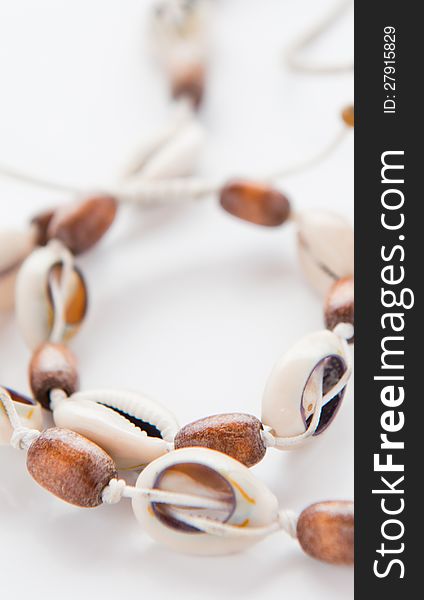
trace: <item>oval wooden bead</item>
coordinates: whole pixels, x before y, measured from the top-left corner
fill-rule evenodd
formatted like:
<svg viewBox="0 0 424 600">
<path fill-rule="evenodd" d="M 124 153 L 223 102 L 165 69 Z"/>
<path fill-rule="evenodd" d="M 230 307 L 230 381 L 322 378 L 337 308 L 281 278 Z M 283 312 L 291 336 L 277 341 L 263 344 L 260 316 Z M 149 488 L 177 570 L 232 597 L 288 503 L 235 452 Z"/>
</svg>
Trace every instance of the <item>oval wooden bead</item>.
<svg viewBox="0 0 424 600">
<path fill-rule="evenodd" d="M 69 397 L 71 395 L 78 390 L 79 382 L 76 359 L 73 353 L 63 344 L 47 342 L 41 345 L 35 350 L 30 363 L 29 371 L 30 385 L 34 396 L 42 405 L 45 409 L 50 409 L 50 401 L 49 394 L 52 389 L 58 388 L 64 390 Z"/>
<path fill-rule="evenodd" d="M 252 223 L 265 226 L 278 226 L 285 222 L 290 216 L 290 203 L 286 196 L 285 196 L 277 190 L 265 184 L 257 183 L 246 181 L 231 181 L 222 188 L 220 195 L 220 203 L 223 208 L 232 215 Z"/>
<path fill-rule="evenodd" d="M 325 301 L 324 314 L 326 328 L 332 330 L 340 323 L 349 323 L 354 325 L 354 280 L 352 276 L 342 278 L 335 282 L 330 289 Z M 347 341 L 354 344 L 354 336 Z"/>
<path fill-rule="evenodd" d="M 219 451 L 228 455 L 249 467 L 259 462 L 264 457 L 266 450 L 261 436 L 262 424 L 259 419 L 251 415 L 239 413 L 229 413 L 210 416 L 193 422 L 183 427 L 175 436 L 174 444 L 176 449 L 187 447 L 200 446 Z"/>
<path fill-rule="evenodd" d="M 328 501 L 314 504 L 304 510 L 299 517 L 297 525 L 297 536 L 302 549 L 309 555 L 320 560 L 335 564 L 353 564 L 354 560 L 354 503 L 349 501 Z"/>
<path fill-rule="evenodd" d="M 355 106 L 352 105 L 345 107 L 342 111 L 341 115 L 344 122 L 348 127 L 354 127 L 354 107 Z"/>
<path fill-rule="evenodd" d="M 27 457 L 27 469 L 36 482 L 50 492 L 65 501 L 80 507 L 95 507 L 102 503 L 102 492 L 112 478 L 117 478 L 117 473 L 115 464 L 109 455 L 97 445 L 80 435 L 67 429 L 51 428 L 44 431 L 30 446 Z"/>
<path fill-rule="evenodd" d="M 205 69 L 203 63 L 190 63 L 182 65 L 177 65 L 171 72 L 171 79 L 172 95 L 175 99 L 184 98 L 189 98 L 195 108 L 198 109 L 203 99 L 205 83 Z"/>
<path fill-rule="evenodd" d="M 36 234 L 36 241 L 37 245 L 44 246 L 46 245 L 49 239 L 48 236 L 48 228 L 53 217 L 56 209 L 49 209 L 37 214 L 31 220 L 31 225 L 35 226 Z"/>
<path fill-rule="evenodd" d="M 107 196 L 98 196 L 89 198 L 80 202 L 70 204 L 59 208 L 55 212 L 48 226 L 47 235 L 49 239 L 59 239 L 75 254 L 79 254 L 87 250 L 100 240 L 112 224 L 115 218 L 117 210 L 117 203 L 114 198 Z"/>
</svg>

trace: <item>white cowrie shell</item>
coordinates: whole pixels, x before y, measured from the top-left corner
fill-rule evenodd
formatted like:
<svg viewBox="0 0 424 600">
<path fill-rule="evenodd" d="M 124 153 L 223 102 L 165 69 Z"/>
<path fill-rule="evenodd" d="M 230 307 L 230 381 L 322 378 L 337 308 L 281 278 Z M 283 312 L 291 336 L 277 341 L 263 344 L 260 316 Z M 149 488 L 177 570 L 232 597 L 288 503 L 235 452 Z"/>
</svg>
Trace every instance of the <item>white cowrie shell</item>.
<svg viewBox="0 0 424 600">
<path fill-rule="evenodd" d="M 8 388 L 3 388 L 9 393 L 23 426 L 28 428 L 41 430 L 43 425 L 42 420 L 42 414 L 41 405 L 33 399 L 22 395 Z M 2 403 L 0 401 L 0 445 L 9 445 L 13 429 Z"/>
<path fill-rule="evenodd" d="M 148 534 L 154 539 L 179 552 L 201 555 L 218 555 L 238 552 L 262 539 L 265 535 L 243 535 L 250 529 L 272 526 L 278 519 L 278 501 L 262 482 L 257 479 L 249 469 L 229 456 L 216 451 L 204 448 L 185 448 L 171 452 L 148 465 L 137 479 L 136 488 L 155 488 L 178 493 L 190 494 L 222 501 L 223 508 L 212 511 L 190 507 L 176 507 L 152 503 L 145 495 L 134 495 L 132 505 L 136 517 Z M 184 523 L 184 515 L 208 518 L 211 525 L 209 533 Z M 230 532 L 218 535 L 213 533 L 213 521 L 234 526 Z"/>
<path fill-rule="evenodd" d="M 300 263 L 309 282 L 321 295 L 325 295 L 333 283 L 339 278 L 352 275 L 354 271 L 354 233 L 350 224 L 338 214 L 323 210 L 315 209 L 309 209 L 297 213 L 295 217 L 298 228 L 298 247 Z"/>
<path fill-rule="evenodd" d="M 162 0 L 157 2 L 152 16 L 151 29 L 151 42 L 153 50 L 165 65 L 184 58 L 188 60 L 204 54 L 205 49 L 206 27 L 209 14 L 209 3 L 204 0 L 198 0 L 194 2 L 188 2 L 184 0 Z"/>
<path fill-rule="evenodd" d="M 78 392 L 64 400 L 53 404 L 53 418 L 56 425 L 77 432 L 102 447 L 113 459 L 119 469 L 139 469 L 167 452 L 179 427 L 175 417 L 162 405 L 139 393 L 119 390 L 95 390 Z M 151 432 L 150 436 L 142 427 Z"/>
<path fill-rule="evenodd" d="M 80 272 L 75 268 L 72 254 L 57 240 L 52 240 L 47 246 L 38 248 L 32 252 L 22 265 L 17 276 L 16 287 L 16 314 L 18 325 L 26 342 L 31 349 L 35 349 L 38 345 L 47 340 L 58 342 L 66 341 L 76 333 L 85 315 L 87 306 L 87 292 L 84 280 Z"/>
<path fill-rule="evenodd" d="M 0 232 L 0 310 L 8 310 L 13 307 L 15 298 L 15 284 L 17 273 L 22 263 L 34 248 L 36 237 L 35 229 L 32 227 L 24 231 L 5 230 Z"/>
<path fill-rule="evenodd" d="M 192 120 L 175 133 L 173 137 L 145 163 L 141 170 L 140 175 L 143 179 L 165 179 L 182 177 L 191 175 L 198 160 L 199 154 L 202 147 L 205 135 L 203 127 L 194 120 Z"/>
<path fill-rule="evenodd" d="M 281 443 L 275 445 L 281 449 L 290 448 L 290 438 L 294 438 L 292 443 L 303 442 L 303 438 L 296 440 L 296 436 L 302 436 L 306 439 L 323 431 L 334 418 L 343 398 L 345 382 L 342 389 L 335 394 L 332 400 L 322 407 L 321 414 L 317 414 L 314 422 L 307 425 L 307 418 L 313 418 L 317 409 L 321 408 L 322 397 L 325 392 L 335 388 L 342 375 L 347 378 L 350 374 L 348 352 L 345 340 L 327 329 L 307 335 L 297 342 L 275 365 L 266 384 L 262 402 L 262 423 L 271 428 L 271 433 L 277 438 L 281 438 Z M 323 389 L 323 384 L 330 389 Z"/>
<path fill-rule="evenodd" d="M 138 175 L 157 155 L 161 153 L 166 146 L 182 131 L 193 118 L 193 114 L 189 104 L 185 102 L 176 103 L 170 122 L 165 123 L 161 128 L 157 129 L 143 140 L 135 149 L 131 151 L 131 155 L 126 159 L 124 165 L 121 169 L 125 179 Z"/>
</svg>

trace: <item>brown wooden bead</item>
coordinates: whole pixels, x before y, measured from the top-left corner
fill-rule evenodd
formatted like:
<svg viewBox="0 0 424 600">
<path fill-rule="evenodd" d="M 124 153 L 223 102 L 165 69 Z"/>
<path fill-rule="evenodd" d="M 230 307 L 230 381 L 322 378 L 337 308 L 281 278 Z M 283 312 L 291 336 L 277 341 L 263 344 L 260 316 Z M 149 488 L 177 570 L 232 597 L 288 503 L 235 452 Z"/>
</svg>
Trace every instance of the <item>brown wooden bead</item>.
<svg viewBox="0 0 424 600">
<path fill-rule="evenodd" d="M 190 99 L 195 108 L 199 108 L 203 98 L 205 82 L 205 70 L 203 64 L 186 64 L 175 69 L 171 76 L 172 82 L 172 96 L 176 99 L 183 97 Z"/>
<path fill-rule="evenodd" d="M 220 196 L 220 204 L 226 211 L 235 216 L 252 223 L 265 226 L 276 226 L 280 225 L 286 221 L 290 214 L 290 203 L 286 196 L 285 196 L 277 190 L 265 184 L 249 182 L 250 181 L 234 181 L 228 183 L 222 188 Z"/>
<path fill-rule="evenodd" d="M 227 454 L 249 467 L 257 463 L 264 457 L 266 450 L 261 436 L 262 424 L 257 418 L 251 415 L 239 413 L 229 413 L 210 416 L 193 422 L 185 426 L 176 434 L 174 442 L 175 448 L 180 448 L 198 446 L 210 448 Z"/>
<path fill-rule="evenodd" d="M 314 504 L 304 510 L 299 517 L 297 524 L 297 536 L 302 549 L 309 555 L 320 560 L 335 564 L 353 564 L 354 560 L 354 506 L 352 501 L 328 501 Z"/>
<path fill-rule="evenodd" d="M 112 478 L 117 478 L 117 473 L 115 464 L 109 455 L 97 445 L 80 435 L 67 429 L 53 428 L 44 431 L 30 446 L 27 457 L 27 469 L 37 483 L 53 494 L 65 501 L 81 507 L 95 507 L 102 503 L 102 492 Z"/>
<path fill-rule="evenodd" d="M 348 106 L 343 109 L 341 115 L 344 122 L 348 127 L 354 127 L 354 106 L 352 105 Z"/>
<path fill-rule="evenodd" d="M 335 328 L 338 323 L 349 323 L 354 325 L 354 278 L 351 276 L 338 279 L 330 289 L 325 301 L 324 310 L 324 317 L 326 327 L 331 330 Z M 354 344 L 354 336 L 347 341 Z"/>
<path fill-rule="evenodd" d="M 73 353 L 63 344 L 47 342 L 39 346 L 35 351 L 30 362 L 29 371 L 30 384 L 34 397 L 41 403 L 44 408 L 49 409 L 50 405 L 49 393 L 52 389 L 57 388 L 64 390 L 69 396 L 78 390 L 79 382 L 76 359 Z"/>
<path fill-rule="evenodd" d="M 55 209 L 50 209 L 36 215 L 31 219 L 31 224 L 36 227 L 36 244 L 40 246 L 45 246 L 49 240 L 48 235 L 48 228 L 53 216 L 55 212 Z"/>
<path fill-rule="evenodd" d="M 75 254 L 79 254 L 87 250 L 100 240 L 112 224 L 115 218 L 117 210 L 117 203 L 114 198 L 106 196 L 98 196 L 89 198 L 81 202 L 74 203 L 58 208 L 55 212 L 49 224 L 47 234 L 49 239 L 55 238 L 59 239 Z"/>
</svg>

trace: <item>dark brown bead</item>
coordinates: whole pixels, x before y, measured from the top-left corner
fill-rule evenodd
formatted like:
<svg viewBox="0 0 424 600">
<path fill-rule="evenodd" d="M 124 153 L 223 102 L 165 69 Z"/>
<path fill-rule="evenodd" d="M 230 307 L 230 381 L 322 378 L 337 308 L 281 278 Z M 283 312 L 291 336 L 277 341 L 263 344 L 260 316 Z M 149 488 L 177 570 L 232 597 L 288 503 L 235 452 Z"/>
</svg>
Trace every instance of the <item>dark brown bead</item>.
<svg viewBox="0 0 424 600">
<path fill-rule="evenodd" d="M 29 373 L 30 385 L 34 396 L 42 405 L 45 409 L 50 409 L 50 401 L 49 394 L 51 390 L 56 388 L 64 390 L 69 396 L 78 390 L 79 382 L 76 359 L 73 353 L 63 344 L 47 342 L 39 346 L 35 351 L 32 357 L 29 368 Z"/>
<path fill-rule="evenodd" d="M 53 216 L 55 212 L 55 209 L 50 209 L 36 215 L 31 219 L 31 224 L 36 227 L 36 244 L 40 246 L 45 246 L 49 240 L 48 233 L 48 228 Z"/>
<path fill-rule="evenodd" d="M 353 105 L 345 107 L 342 111 L 342 118 L 345 124 L 349 127 L 353 128 L 354 126 L 354 107 Z"/>
<path fill-rule="evenodd" d="M 337 280 L 330 289 L 326 298 L 324 308 L 324 317 L 326 327 L 331 330 L 335 328 L 338 323 L 349 323 L 354 325 L 354 280 L 353 276 L 349 276 Z M 354 336 L 347 341 L 354 344 Z"/>
<path fill-rule="evenodd" d="M 102 491 L 108 484 L 110 480 L 117 477 L 116 467 L 111 457 L 97 445 L 80 435 L 67 429 L 51 428 L 43 432 L 30 446 L 27 457 L 27 469 L 36 482 L 50 492 L 65 501 L 81 507 L 95 507 L 102 503 Z"/>
<path fill-rule="evenodd" d="M 278 226 L 285 222 L 290 216 L 290 203 L 286 196 L 285 196 L 277 190 L 265 184 L 249 182 L 250 181 L 234 181 L 227 184 L 222 188 L 220 196 L 220 204 L 226 211 L 235 216 L 252 223 L 265 226 Z"/>
<path fill-rule="evenodd" d="M 58 238 L 75 254 L 79 254 L 87 250 L 100 240 L 112 224 L 115 218 L 117 210 L 117 203 L 114 198 L 106 196 L 90 197 L 82 202 L 77 202 L 58 208 L 55 212 L 50 222 L 47 233 L 49 239 Z"/>
<path fill-rule="evenodd" d="M 299 517 L 297 524 L 297 536 L 302 549 L 309 555 L 320 560 L 335 564 L 353 564 L 354 560 L 354 506 L 352 501 L 328 501 L 314 504 L 303 511 Z"/>
<path fill-rule="evenodd" d="M 239 413 L 229 413 L 211 416 L 195 421 L 185 426 L 176 434 L 174 442 L 175 448 L 180 448 L 198 446 L 210 448 L 229 455 L 249 467 L 257 463 L 264 457 L 266 450 L 261 436 L 262 424 L 257 418 L 251 415 Z"/>
<path fill-rule="evenodd" d="M 174 70 L 171 77 L 172 81 L 172 96 L 176 99 L 183 97 L 190 99 L 195 108 L 199 107 L 203 99 L 205 83 L 205 70 L 203 65 L 199 64 L 188 64 L 185 66 L 180 66 Z"/>
</svg>

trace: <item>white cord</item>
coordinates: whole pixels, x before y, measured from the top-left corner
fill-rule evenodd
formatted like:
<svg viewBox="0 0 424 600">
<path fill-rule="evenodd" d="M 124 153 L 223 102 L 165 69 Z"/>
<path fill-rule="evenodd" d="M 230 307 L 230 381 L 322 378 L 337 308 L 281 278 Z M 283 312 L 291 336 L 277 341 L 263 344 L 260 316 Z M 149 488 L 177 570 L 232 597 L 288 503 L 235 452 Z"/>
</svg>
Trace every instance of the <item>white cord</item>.
<svg viewBox="0 0 424 600">
<path fill-rule="evenodd" d="M 171 504 L 175 506 L 220 510 L 224 510 L 228 508 L 228 503 L 222 500 L 218 500 L 205 497 L 188 494 L 170 492 L 165 490 L 144 488 L 137 488 L 129 485 L 123 480 L 112 479 L 103 491 L 102 496 L 103 502 L 111 504 L 119 502 L 123 497 L 128 498 L 132 498 L 142 496 L 146 498 L 151 502 L 163 504 Z"/>
<path fill-rule="evenodd" d="M 200 530 L 205 533 L 217 536 L 231 538 L 237 538 L 244 537 L 251 538 L 264 537 L 273 533 L 280 529 L 280 524 L 278 520 L 266 526 L 248 526 L 244 527 L 221 522 L 206 517 L 202 517 L 190 514 L 183 510 L 168 508 L 166 514 L 185 524 Z"/>
<path fill-rule="evenodd" d="M 141 176 L 128 178 L 103 188 L 104 193 L 112 196 L 122 203 L 144 206 L 168 204 L 175 204 L 204 199 L 212 195 L 218 195 L 226 180 L 210 179 L 195 177 L 180 177 L 169 179 L 148 180 Z M 312 156 L 266 176 L 263 180 L 270 181 L 295 175 L 308 170 L 328 158 L 342 142 L 346 137 L 348 132 L 347 128 L 342 128 L 327 145 Z M 59 189 L 61 185 L 30 176 L 24 173 L 16 172 L 8 175 L 25 183 L 31 183 L 42 187 Z M 90 191 L 74 188 L 73 192 L 79 195 L 88 195 Z M 0 164 L 0 175 L 6 173 Z"/>
<path fill-rule="evenodd" d="M 56 409 L 58 405 L 68 398 L 68 396 L 64 390 L 55 388 L 49 392 L 50 404 L 50 409 L 53 413 L 55 409 Z"/>
<path fill-rule="evenodd" d="M 22 425 L 22 422 L 17 412 L 12 399 L 8 392 L 4 388 L 0 387 L 0 401 L 4 407 L 9 420 L 12 427 L 13 431 L 10 441 L 10 445 L 15 448 L 24 450 L 28 449 L 33 442 L 40 434 L 38 430 L 27 428 Z"/>
<path fill-rule="evenodd" d="M 284 178 L 294 175 L 309 169 L 322 162 L 332 155 L 333 153 L 340 145 L 346 137 L 348 133 L 348 127 L 344 127 L 337 131 L 336 135 L 331 139 L 329 143 L 312 156 L 304 160 L 302 160 L 276 172 L 269 176 L 268 179 L 272 180 Z"/>
<path fill-rule="evenodd" d="M 354 328 L 353 324 L 345 322 L 342 322 L 337 324 L 333 330 L 334 333 L 341 338 L 347 341 L 348 340 L 354 337 Z"/>
<path fill-rule="evenodd" d="M 280 529 L 284 530 L 291 538 L 296 539 L 297 537 L 297 528 L 298 514 L 291 510 L 287 510 L 281 509 L 278 514 L 278 518 Z"/>
<path fill-rule="evenodd" d="M 145 180 L 131 181 L 124 183 L 112 190 L 112 194 L 124 203 L 143 205 L 160 204 L 176 204 L 203 198 L 218 193 L 222 186 L 222 182 L 198 178 L 186 177 L 166 180 L 150 181 Z"/>
<path fill-rule="evenodd" d="M 153 503 L 168 504 L 167 514 L 181 522 L 212 535 L 236 538 L 245 537 L 264 537 L 279 530 L 283 530 L 292 537 L 296 539 L 297 514 L 290 510 L 280 510 L 276 520 L 267 526 L 258 526 L 242 527 L 191 514 L 186 509 L 197 508 L 217 510 L 228 510 L 228 503 L 220 500 L 188 494 L 169 492 L 164 490 L 132 487 L 126 484 L 125 480 L 112 479 L 102 493 L 102 501 L 107 504 L 116 504 L 123 498 L 133 498 L 141 495 Z"/>
<path fill-rule="evenodd" d="M 289 47 L 285 53 L 285 61 L 290 68 L 296 71 L 304 73 L 321 74 L 335 74 L 352 71 L 354 67 L 353 61 L 348 61 L 340 63 L 326 64 L 314 64 L 302 59 L 299 55 L 309 46 L 311 45 L 333 25 L 353 3 L 353 0 L 337 0 L 329 12 L 319 19 L 306 31 L 301 34 Z"/>
<path fill-rule="evenodd" d="M 126 484 L 125 480 L 112 479 L 107 486 L 103 489 L 102 494 L 102 499 L 103 503 L 108 504 L 112 504 L 119 503 L 122 498 L 124 493 L 124 489 L 126 488 Z"/>
<path fill-rule="evenodd" d="M 22 183 L 55 191 L 78 195 L 86 192 L 86 190 L 76 186 L 61 183 L 53 180 L 30 174 L 26 172 L 0 163 L 0 175 L 20 182 Z"/>
</svg>

